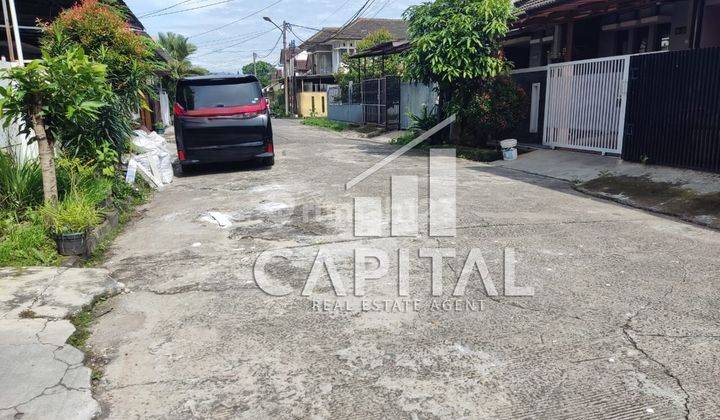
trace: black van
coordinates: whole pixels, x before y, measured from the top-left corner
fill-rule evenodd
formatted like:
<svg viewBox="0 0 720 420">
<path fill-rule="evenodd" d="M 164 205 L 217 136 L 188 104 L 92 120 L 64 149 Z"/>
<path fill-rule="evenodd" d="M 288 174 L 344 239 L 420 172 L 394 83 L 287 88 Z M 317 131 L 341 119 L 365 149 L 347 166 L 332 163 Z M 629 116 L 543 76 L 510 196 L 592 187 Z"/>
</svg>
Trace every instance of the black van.
<svg viewBox="0 0 720 420">
<path fill-rule="evenodd" d="M 263 96 L 259 80 L 254 76 L 225 76 L 212 75 L 184 78 L 178 82 L 176 95 L 174 127 L 179 160 L 183 168 L 196 164 L 207 163 L 234 162 L 256 160 L 267 167 L 274 164 L 273 134 L 267 101 Z"/>
</svg>

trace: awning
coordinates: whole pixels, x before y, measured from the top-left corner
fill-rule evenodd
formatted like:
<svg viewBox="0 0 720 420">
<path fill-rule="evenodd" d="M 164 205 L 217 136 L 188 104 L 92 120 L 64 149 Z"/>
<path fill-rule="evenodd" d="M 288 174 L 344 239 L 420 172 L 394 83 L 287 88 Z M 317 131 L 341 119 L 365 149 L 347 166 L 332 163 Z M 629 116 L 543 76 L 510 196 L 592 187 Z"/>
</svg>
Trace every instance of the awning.
<svg viewBox="0 0 720 420">
<path fill-rule="evenodd" d="M 409 41 L 394 41 L 390 42 L 386 42 L 378 44 L 371 48 L 350 56 L 348 58 L 354 59 L 359 58 L 384 56 L 397 54 L 405 51 L 411 48 L 411 45 Z"/>
</svg>

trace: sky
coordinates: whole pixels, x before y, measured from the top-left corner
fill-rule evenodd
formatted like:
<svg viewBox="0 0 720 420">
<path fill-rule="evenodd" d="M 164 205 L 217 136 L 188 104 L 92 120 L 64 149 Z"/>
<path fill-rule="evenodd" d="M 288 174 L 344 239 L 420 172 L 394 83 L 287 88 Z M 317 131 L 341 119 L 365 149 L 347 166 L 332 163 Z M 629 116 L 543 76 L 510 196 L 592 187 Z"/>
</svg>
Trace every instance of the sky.
<svg viewBox="0 0 720 420">
<path fill-rule="evenodd" d="M 190 41 L 198 46 L 198 51 L 190 57 L 193 63 L 206 68 L 212 72 L 239 72 L 243 65 L 252 62 L 253 51 L 257 52 L 259 59 L 278 65 L 281 46 L 280 31 L 261 17 L 268 16 L 279 25 L 285 20 L 295 25 L 317 28 L 328 26 L 341 26 L 368 1 L 369 7 L 362 17 L 399 18 L 409 5 L 422 3 L 421 0 L 264 0 L 260 1 L 240 0 L 124 0 L 143 24 L 150 35 L 156 37 L 158 32 L 175 32 L 190 37 Z M 298 45 L 313 34 L 314 30 L 294 26 L 294 33 L 288 33 L 288 44 L 293 38 Z M 208 33 L 202 33 L 228 24 L 228 26 Z"/>
</svg>

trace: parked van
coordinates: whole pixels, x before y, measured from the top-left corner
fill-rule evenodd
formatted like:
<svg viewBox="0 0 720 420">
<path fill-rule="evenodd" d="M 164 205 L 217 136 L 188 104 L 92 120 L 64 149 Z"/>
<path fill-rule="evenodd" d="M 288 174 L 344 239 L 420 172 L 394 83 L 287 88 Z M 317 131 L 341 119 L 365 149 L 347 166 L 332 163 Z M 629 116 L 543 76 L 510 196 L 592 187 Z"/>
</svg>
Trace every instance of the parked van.
<svg viewBox="0 0 720 420">
<path fill-rule="evenodd" d="M 179 161 L 184 169 L 192 165 L 207 163 L 234 162 L 255 160 L 266 166 L 274 165 L 274 153 L 272 129 L 268 104 L 262 93 L 261 85 L 255 76 L 225 76 L 211 75 L 185 78 L 178 82 L 174 110 L 175 117 L 174 126 Z"/>
</svg>

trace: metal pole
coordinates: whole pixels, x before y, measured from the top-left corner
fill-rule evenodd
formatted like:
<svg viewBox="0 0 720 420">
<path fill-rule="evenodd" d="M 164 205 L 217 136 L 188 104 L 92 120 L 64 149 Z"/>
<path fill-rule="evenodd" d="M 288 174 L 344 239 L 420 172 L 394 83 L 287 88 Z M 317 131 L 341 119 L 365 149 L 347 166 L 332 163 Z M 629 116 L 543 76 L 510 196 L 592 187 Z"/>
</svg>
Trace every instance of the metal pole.
<svg viewBox="0 0 720 420">
<path fill-rule="evenodd" d="M 9 2 L 10 12 L 12 20 L 13 29 L 15 37 L 18 61 L 24 66 L 24 60 L 21 41 L 18 24 L 17 17 L 17 13 L 14 0 L 8 0 Z"/>
<path fill-rule="evenodd" d="M 10 24 L 8 12 L 7 4 L 5 0 L 0 0 L 2 3 L 3 12 L 6 35 L 6 39 L 8 40 L 8 46 L 9 58 L 11 62 L 15 60 L 15 55 L 13 42 L 12 35 L 12 30 Z"/>
<path fill-rule="evenodd" d="M 287 39 L 286 35 L 287 31 L 287 22 L 283 20 L 282 32 L 283 44 L 284 58 L 283 69 L 284 67 L 285 89 L 285 111 L 286 115 L 289 114 L 289 87 L 289 74 L 288 76 L 289 67 L 288 63 L 289 61 L 288 57 L 287 44 Z"/>
</svg>

